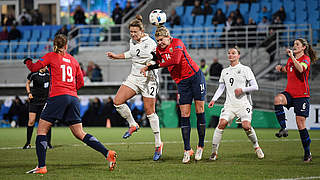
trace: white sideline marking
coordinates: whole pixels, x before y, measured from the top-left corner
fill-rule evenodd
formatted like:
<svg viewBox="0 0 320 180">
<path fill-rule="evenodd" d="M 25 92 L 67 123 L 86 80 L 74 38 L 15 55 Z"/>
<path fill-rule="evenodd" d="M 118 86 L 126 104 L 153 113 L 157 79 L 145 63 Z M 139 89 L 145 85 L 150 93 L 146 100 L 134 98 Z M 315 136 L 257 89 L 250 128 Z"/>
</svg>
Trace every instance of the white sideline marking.
<svg viewBox="0 0 320 180">
<path fill-rule="evenodd" d="M 310 177 L 306 177 L 292 178 L 288 178 L 276 179 L 272 179 L 275 180 L 303 180 L 316 179 L 320 179 L 320 176 L 312 176 Z"/>
<path fill-rule="evenodd" d="M 123 142 L 116 142 L 114 143 L 103 143 L 101 144 L 108 145 L 141 145 L 150 144 L 154 144 L 154 142 L 133 142 L 129 143 Z M 258 142 L 277 142 L 281 141 L 285 142 L 294 141 L 301 141 L 301 139 L 271 139 L 269 140 L 261 140 Z M 248 140 L 222 140 L 222 143 L 229 142 L 251 142 Z M 0 147 L 0 150 L 7 150 L 18 149 L 22 149 L 22 147 Z M 181 144 L 184 142 L 182 141 L 162 141 L 166 144 Z M 79 146 L 87 145 L 83 143 L 79 144 L 74 144 L 68 146 L 72 146 L 76 147 Z M 319 141 L 320 139 L 310 139 L 313 141 Z M 210 141 L 205 141 L 205 143 L 212 142 Z M 35 146 L 30 147 L 33 149 Z M 192 143 L 197 143 L 195 142 L 189 142 Z M 62 145 L 65 146 L 67 146 L 69 145 L 64 145 Z"/>
</svg>

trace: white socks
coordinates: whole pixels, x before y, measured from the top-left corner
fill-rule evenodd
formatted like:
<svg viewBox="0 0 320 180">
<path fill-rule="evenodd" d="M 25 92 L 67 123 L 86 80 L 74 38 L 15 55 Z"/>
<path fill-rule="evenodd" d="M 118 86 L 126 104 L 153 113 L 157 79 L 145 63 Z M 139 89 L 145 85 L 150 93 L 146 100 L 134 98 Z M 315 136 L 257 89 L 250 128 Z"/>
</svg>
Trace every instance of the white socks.
<svg viewBox="0 0 320 180">
<path fill-rule="evenodd" d="M 214 132 L 212 143 L 213 144 L 212 148 L 212 152 L 217 152 L 218 150 L 218 148 L 222 138 L 222 135 L 224 131 L 223 129 L 220 129 L 217 127 Z"/>
<path fill-rule="evenodd" d="M 253 128 L 252 126 L 248 131 L 245 131 L 247 135 L 249 140 L 253 143 L 253 147 L 255 148 L 259 147 L 258 140 L 254 129 Z"/>
<path fill-rule="evenodd" d="M 150 125 L 155 137 L 155 147 L 157 147 L 161 146 L 160 128 L 159 123 L 159 119 L 156 113 L 152 113 L 154 114 L 147 115 L 148 120 L 149 118 Z"/>
<path fill-rule="evenodd" d="M 113 105 L 115 106 L 117 111 L 122 117 L 126 119 L 129 124 L 129 127 L 133 126 L 137 126 L 137 124 L 134 119 L 132 115 L 131 111 L 127 104 L 122 104 L 120 105 Z"/>
</svg>

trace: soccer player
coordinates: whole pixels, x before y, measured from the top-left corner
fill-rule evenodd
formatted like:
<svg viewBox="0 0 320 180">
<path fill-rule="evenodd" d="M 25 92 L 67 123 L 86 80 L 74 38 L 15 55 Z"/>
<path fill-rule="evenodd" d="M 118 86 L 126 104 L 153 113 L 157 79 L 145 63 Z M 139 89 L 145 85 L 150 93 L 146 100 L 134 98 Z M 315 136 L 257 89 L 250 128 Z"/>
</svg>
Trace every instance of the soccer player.
<svg viewBox="0 0 320 180">
<path fill-rule="evenodd" d="M 296 115 L 296 121 L 304 151 L 304 162 L 310 162 L 312 159 L 310 148 L 311 139 L 306 128 L 306 119 L 309 115 L 309 108 L 310 90 L 308 80 L 310 70 L 310 66 L 311 62 L 314 63 L 317 59 L 316 54 L 313 50 L 312 47 L 305 39 L 299 38 L 294 41 L 293 50 L 287 49 L 286 51 L 289 56 L 286 66 L 278 65 L 275 67 L 277 71 L 287 73 L 287 86 L 284 92 L 282 92 L 274 98 L 274 103 L 275 113 L 281 128 L 278 133 L 274 134 L 278 137 L 288 137 L 288 131 L 286 128 L 286 122 L 285 113 L 283 107 L 284 105 L 288 110 L 290 107 L 294 107 L 294 111 Z"/>
<path fill-rule="evenodd" d="M 226 99 L 224 105 L 224 107 L 221 111 L 219 123 L 217 127 L 214 132 L 212 144 L 212 153 L 209 159 L 212 160 L 217 160 L 219 144 L 220 144 L 224 130 L 229 123 L 231 124 L 234 118 L 236 117 L 240 118 L 242 127 L 249 139 L 252 143 L 258 158 L 260 159 L 264 158 L 264 154 L 258 143 L 258 140 L 255 131 L 251 125 L 252 113 L 252 106 L 251 97 L 249 93 L 253 91 L 258 90 L 258 86 L 254 75 L 250 67 L 242 65 L 239 61 L 240 57 L 240 49 L 236 46 L 228 50 L 228 59 L 230 62 L 230 66 L 224 69 L 221 74 L 219 81 L 219 86 L 208 106 L 211 109 L 214 105 L 214 104 L 226 89 Z M 249 86 L 246 85 L 249 83 Z"/>
<path fill-rule="evenodd" d="M 171 37 L 169 30 L 163 26 L 159 26 L 154 34 L 158 44 L 156 51 L 155 59 L 157 59 L 157 63 L 153 65 L 149 65 L 141 69 L 141 73 L 146 75 L 147 71 L 151 71 L 155 69 L 166 67 L 170 73 L 171 77 L 176 83 L 178 87 L 179 99 L 179 106 L 181 110 L 181 128 L 184 145 L 184 156 L 182 162 L 185 163 L 190 163 L 190 158 L 195 153 L 190 146 L 190 114 L 192 101 L 194 99 L 197 119 L 197 127 L 199 140 L 195 157 L 195 160 L 201 160 L 204 146 L 205 131 L 206 125 L 204 110 L 204 100 L 206 93 L 206 88 L 205 77 L 197 64 L 192 59 L 188 53 L 186 48 L 182 41 L 179 39 Z"/>
<path fill-rule="evenodd" d="M 51 76 L 49 97 L 41 114 L 38 127 L 36 142 L 36 151 L 38 159 L 38 164 L 36 168 L 29 171 L 26 173 L 46 174 L 47 170 L 45 161 L 46 157 L 47 141 L 46 135 L 48 131 L 53 124 L 55 120 L 63 120 L 68 125 L 74 136 L 85 143 L 90 147 L 103 154 L 109 163 L 109 170 L 113 170 L 116 162 L 116 152 L 107 149 L 93 136 L 83 131 L 80 115 L 80 106 L 79 99 L 77 96 L 77 90 L 81 88 L 84 84 L 83 77 L 79 64 L 76 59 L 66 52 L 67 50 L 67 36 L 60 34 L 55 36 L 53 44 L 54 46 L 54 52 L 49 52 L 41 58 L 36 63 L 32 63 L 32 59 L 28 58 L 23 61 L 31 72 L 35 72 L 44 67 L 49 66 L 50 77 Z"/>
<path fill-rule="evenodd" d="M 137 15 L 135 19 L 130 22 L 129 26 L 130 36 L 131 36 L 130 43 L 130 47 L 129 51 L 119 54 L 115 54 L 111 52 L 106 53 L 107 56 L 113 59 L 129 59 L 132 61 L 132 65 L 131 72 L 127 79 L 123 83 L 119 89 L 114 99 L 114 105 L 121 116 L 127 120 L 129 124 L 129 129 L 123 136 L 124 139 L 129 138 L 132 134 L 134 132 L 138 130 L 139 126 L 136 122 L 133 117 L 130 109 L 125 102 L 137 94 L 141 94 L 143 98 L 144 108 L 152 130 L 154 134 L 155 140 L 155 150 L 153 160 L 155 161 L 159 160 L 162 155 L 163 143 L 161 142 L 160 133 L 159 119 L 155 111 L 156 95 L 159 87 L 158 70 L 154 70 L 148 73 L 149 74 L 145 77 L 140 73 L 140 69 L 148 63 L 152 63 L 152 56 L 151 52 L 155 51 L 156 45 L 155 41 L 150 38 L 148 34 L 144 33 L 144 27 L 142 23 L 142 19 L 141 15 Z"/>
<path fill-rule="evenodd" d="M 28 96 L 30 102 L 29 107 L 29 118 L 27 128 L 27 140 L 24 146 L 23 145 L 23 149 L 30 149 L 31 147 L 30 143 L 34 127 L 34 125 L 35 121 L 39 119 L 40 115 L 45 103 L 48 96 L 49 90 L 50 76 L 48 72 L 46 67 L 45 67 L 36 72 L 32 72 L 28 74 L 27 79 L 26 88 Z M 51 144 L 51 129 L 47 133 L 48 148 L 53 148 Z M 32 81 L 33 82 L 33 86 L 31 89 L 30 85 Z"/>
</svg>

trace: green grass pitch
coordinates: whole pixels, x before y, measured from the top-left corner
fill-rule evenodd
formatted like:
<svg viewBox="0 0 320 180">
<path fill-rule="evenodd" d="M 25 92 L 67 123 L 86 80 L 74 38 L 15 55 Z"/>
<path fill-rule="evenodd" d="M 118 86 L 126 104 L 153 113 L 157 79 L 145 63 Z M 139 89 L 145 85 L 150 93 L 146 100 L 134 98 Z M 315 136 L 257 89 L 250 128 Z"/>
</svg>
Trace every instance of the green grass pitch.
<svg viewBox="0 0 320 180">
<path fill-rule="evenodd" d="M 218 160 L 213 162 L 208 160 L 211 153 L 211 142 L 214 129 L 207 129 L 203 160 L 195 163 L 194 158 L 190 164 L 182 164 L 183 146 L 180 128 L 161 128 L 161 134 L 164 145 L 163 157 L 157 163 L 152 160 L 154 149 L 154 137 L 150 128 L 142 128 L 127 140 L 122 139 L 123 134 L 128 128 L 84 128 L 86 132 L 95 136 L 108 148 L 116 151 L 119 155 L 116 169 L 112 172 L 108 172 L 107 163 L 103 156 L 73 137 L 70 130 L 64 127 L 54 127 L 52 133 L 52 142 L 54 149 L 47 150 L 47 165 L 48 173 L 43 176 L 24 173 L 37 165 L 37 161 L 34 143 L 35 139 L 35 132 L 32 139 L 32 149 L 22 150 L 26 137 L 26 128 L 6 128 L 0 129 L 0 179 L 8 179 L 12 180 L 19 179 L 129 179 L 159 179 L 163 180 L 172 179 L 244 179 L 248 180 L 255 179 L 320 179 L 320 130 L 309 131 L 312 140 L 311 149 L 313 160 L 310 164 L 302 162 L 303 152 L 298 130 L 291 130 L 288 137 L 279 139 L 274 136 L 276 129 L 256 129 L 259 143 L 265 154 L 265 159 L 261 160 L 257 159 L 251 144 L 242 129 L 226 129 L 220 146 Z M 191 131 L 191 145 L 195 151 L 198 140 L 196 128 Z"/>
</svg>

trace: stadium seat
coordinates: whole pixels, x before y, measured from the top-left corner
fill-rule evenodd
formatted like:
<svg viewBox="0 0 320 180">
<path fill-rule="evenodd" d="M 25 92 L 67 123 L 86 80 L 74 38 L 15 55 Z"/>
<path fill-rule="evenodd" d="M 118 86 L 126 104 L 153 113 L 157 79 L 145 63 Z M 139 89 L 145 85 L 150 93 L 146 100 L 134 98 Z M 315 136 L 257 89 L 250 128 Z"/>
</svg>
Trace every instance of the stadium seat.
<svg viewBox="0 0 320 180">
<path fill-rule="evenodd" d="M 271 10 L 272 14 L 273 14 L 280 9 L 281 6 L 283 6 L 283 2 L 278 0 L 272 0 L 271 5 Z"/>
<path fill-rule="evenodd" d="M 207 15 L 205 21 L 204 26 L 207 27 L 211 26 L 212 25 L 212 21 L 213 15 Z"/>
<path fill-rule="evenodd" d="M 87 44 L 89 40 L 90 33 L 90 29 L 86 28 L 81 28 L 80 31 L 81 37 L 80 38 L 80 42 L 82 42 L 84 46 L 85 46 L 89 45 Z"/>
<path fill-rule="evenodd" d="M 286 12 L 290 12 L 294 10 L 295 9 L 295 5 L 294 1 L 290 0 L 283 0 L 284 4 L 284 8 Z"/>
<path fill-rule="evenodd" d="M 194 19 L 191 12 L 192 12 L 193 6 L 186 6 L 186 10 L 184 15 L 182 19 L 183 21 L 183 26 L 188 26 L 193 25 L 193 19 Z"/>
<path fill-rule="evenodd" d="M 238 4 L 232 3 L 234 4 L 230 4 L 228 7 L 228 11 L 226 15 L 228 17 L 229 16 L 231 12 L 236 10 L 238 6 Z"/>
<path fill-rule="evenodd" d="M 247 3 L 241 3 L 240 5 L 240 9 L 239 9 L 242 15 L 248 14 L 249 10 L 249 4 Z"/>
<path fill-rule="evenodd" d="M 176 10 L 176 14 L 181 17 L 183 17 L 184 14 L 183 10 L 184 12 L 184 7 L 182 6 L 178 6 L 174 9 Z"/>
<path fill-rule="evenodd" d="M 195 16 L 194 28 L 195 27 L 202 27 L 204 24 L 204 16 L 202 15 L 198 15 L 200 16 Z"/>
<path fill-rule="evenodd" d="M 201 27 L 195 27 L 193 30 L 192 41 L 191 48 L 200 48 L 204 47 L 204 38 L 203 33 L 204 35 L 204 29 Z"/>
</svg>

